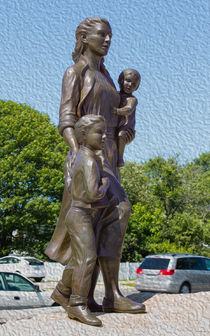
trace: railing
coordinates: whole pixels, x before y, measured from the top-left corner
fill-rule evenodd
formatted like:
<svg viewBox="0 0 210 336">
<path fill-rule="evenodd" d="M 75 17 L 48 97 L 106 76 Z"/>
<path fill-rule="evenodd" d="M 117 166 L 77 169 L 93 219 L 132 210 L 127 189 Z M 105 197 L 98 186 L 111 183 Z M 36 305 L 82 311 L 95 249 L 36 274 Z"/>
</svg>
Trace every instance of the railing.
<svg viewBox="0 0 210 336">
<path fill-rule="evenodd" d="M 45 281 L 52 280 L 57 281 L 61 279 L 62 275 L 62 273 L 65 267 L 58 263 L 50 262 L 44 262 L 45 266 L 46 274 Z M 135 279 L 136 277 L 136 270 L 139 265 L 139 263 L 134 263 L 126 262 L 120 264 L 119 276 L 119 280 L 128 280 Z M 102 276 L 100 272 L 99 279 L 100 280 L 102 280 Z"/>
</svg>

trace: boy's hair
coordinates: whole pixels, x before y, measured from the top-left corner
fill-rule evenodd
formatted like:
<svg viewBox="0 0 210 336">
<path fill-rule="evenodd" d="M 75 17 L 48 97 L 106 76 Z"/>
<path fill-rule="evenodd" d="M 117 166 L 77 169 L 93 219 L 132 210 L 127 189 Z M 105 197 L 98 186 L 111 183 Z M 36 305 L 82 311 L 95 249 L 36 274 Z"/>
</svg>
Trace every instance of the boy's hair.
<svg viewBox="0 0 210 336">
<path fill-rule="evenodd" d="M 132 73 L 136 81 L 136 85 L 135 90 L 137 90 L 139 86 L 141 81 L 141 77 L 139 72 L 136 70 L 132 69 L 128 68 L 130 69 L 126 69 L 121 72 L 118 79 L 118 82 L 120 86 L 120 89 L 122 85 L 124 80 L 124 75 L 127 71 L 127 73 Z"/>
<path fill-rule="evenodd" d="M 99 115 L 90 114 L 82 117 L 77 121 L 74 127 L 75 133 L 76 138 L 79 145 L 84 145 L 85 143 L 87 131 L 95 124 L 102 122 L 105 122 L 105 120 L 103 116 Z"/>
</svg>

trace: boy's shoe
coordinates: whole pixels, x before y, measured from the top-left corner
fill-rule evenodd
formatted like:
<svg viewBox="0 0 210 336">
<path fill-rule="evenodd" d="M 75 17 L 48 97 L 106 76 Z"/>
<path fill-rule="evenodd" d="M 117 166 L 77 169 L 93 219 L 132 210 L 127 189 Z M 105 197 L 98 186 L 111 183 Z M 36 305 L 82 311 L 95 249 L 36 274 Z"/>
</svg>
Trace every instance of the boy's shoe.
<svg viewBox="0 0 210 336">
<path fill-rule="evenodd" d="M 55 288 L 51 295 L 51 297 L 54 301 L 60 305 L 67 311 L 67 307 L 69 304 L 69 297 L 68 297 L 63 294 L 56 288 Z M 102 312 L 102 305 L 97 304 L 95 300 L 88 300 L 88 301 L 87 305 L 91 312 Z"/>
<path fill-rule="evenodd" d="M 67 310 L 67 307 L 69 303 L 69 297 L 68 297 L 64 295 L 56 288 L 55 288 L 51 295 L 51 297 L 54 301 L 60 305 L 66 310 Z"/>
<path fill-rule="evenodd" d="M 94 326 L 102 326 L 102 322 L 97 317 L 92 314 L 87 306 L 83 304 L 83 305 L 72 306 L 68 306 L 67 310 L 69 318 L 78 320 L 83 323 Z"/>
</svg>

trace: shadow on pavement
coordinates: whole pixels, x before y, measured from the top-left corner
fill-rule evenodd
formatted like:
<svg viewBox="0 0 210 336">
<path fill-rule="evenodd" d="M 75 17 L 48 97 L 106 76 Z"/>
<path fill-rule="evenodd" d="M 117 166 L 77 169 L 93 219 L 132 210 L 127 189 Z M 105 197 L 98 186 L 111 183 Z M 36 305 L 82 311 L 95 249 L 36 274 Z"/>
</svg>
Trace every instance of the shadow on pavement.
<svg viewBox="0 0 210 336">
<path fill-rule="evenodd" d="M 142 303 L 148 300 L 154 296 L 159 294 L 161 293 L 149 292 L 137 292 L 127 295 L 127 299 L 128 298 L 139 303 Z"/>
</svg>

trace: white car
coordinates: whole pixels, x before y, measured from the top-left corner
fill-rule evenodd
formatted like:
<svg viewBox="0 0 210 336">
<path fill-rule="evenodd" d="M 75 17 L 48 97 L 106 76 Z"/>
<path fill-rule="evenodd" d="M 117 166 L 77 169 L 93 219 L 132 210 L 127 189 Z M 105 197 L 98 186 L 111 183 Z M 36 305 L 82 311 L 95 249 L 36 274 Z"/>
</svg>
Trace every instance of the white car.
<svg viewBox="0 0 210 336">
<path fill-rule="evenodd" d="M 45 276 L 45 269 L 44 262 L 41 261 L 33 257 L 28 256 L 12 255 L 8 255 L 8 256 L 1 258 L 0 259 L 0 271 L 17 272 L 27 277 L 28 278 L 33 278 L 36 282 L 40 282 Z"/>
<path fill-rule="evenodd" d="M 59 306 L 50 298 L 51 292 L 45 291 L 41 291 L 38 285 L 36 285 L 25 277 L 19 274 L 10 272 L 0 272 L 0 309 L 15 309 L 36 308 L 54 306 Z"/>
<path fill-rule="evenodd" d="M 140 291 L 162 292 L 175 293 L 187 293 L 203 291 L 210 291 L 210 258 L 204 257 L 199 255 L 184 253 L 166 253 L 164 254 L 150 255 L 145 258 L 136 270 L 137 276 L 135 283 L 136 289 Z"/>
</svg>

